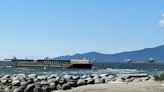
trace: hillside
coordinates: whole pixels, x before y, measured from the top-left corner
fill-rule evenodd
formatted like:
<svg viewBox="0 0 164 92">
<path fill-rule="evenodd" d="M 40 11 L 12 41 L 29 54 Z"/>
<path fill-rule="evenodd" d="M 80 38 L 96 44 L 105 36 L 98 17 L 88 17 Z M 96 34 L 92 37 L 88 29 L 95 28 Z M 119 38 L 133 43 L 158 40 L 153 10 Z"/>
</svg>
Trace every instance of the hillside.
<svg viewBox="0 0 164 92">
<path fill-rule="evenodd" d="M 153 57 L 156 61 L 160 61 L 160 62 L 164 61 L 164 45 L 163 45 L 156 47 L 152 48 L 148 48 L 140 50 L 134 51 L 124 52 L 113 54 L 106 54 L 95 52 L 90 52 L 82 54 L 69 55 L 65 56 L 57 57 L 54 59 L 80 59 L 86 57 L 91 60 L 94 59 L 96 59 L 96 61 L 113 61 L 117 62 L 122 61 L 126 59 L 130 59 L 128 58 L 132 59 L 132 61 L 143 59 L 147 59 L 151 57 Z"/>
</svg>

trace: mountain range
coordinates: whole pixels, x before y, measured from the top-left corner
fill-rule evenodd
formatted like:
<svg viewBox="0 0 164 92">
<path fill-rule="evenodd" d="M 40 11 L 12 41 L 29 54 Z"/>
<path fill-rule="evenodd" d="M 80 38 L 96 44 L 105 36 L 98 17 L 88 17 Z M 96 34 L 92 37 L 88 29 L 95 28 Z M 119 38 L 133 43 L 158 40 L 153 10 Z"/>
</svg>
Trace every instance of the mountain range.
<svg viewBox="0 0 164 92">
<path fill-rule="evenodd" d="M 162 45 L 157 47 L 151 48 L 147 48 L 140 50 L 125 52 L 118 53 L 114 54 L 105 54 L 97 52 L 90 52 L 82 54 L 69 55 L 65 56 L 56 57 L 55 59 L 81 59 L 85 57 L 88 59 L 92 60 L 94 59 L 98 62 L 120 62 L 126 59 L 130 59 L 133 61 L 131 62 L 138 60 L 148 60 L 151 56 L 154 60 L 155 58 L 155 61 L 159 62 L 163 62 L 164 60 L 164 45 Z"/>
</svg>

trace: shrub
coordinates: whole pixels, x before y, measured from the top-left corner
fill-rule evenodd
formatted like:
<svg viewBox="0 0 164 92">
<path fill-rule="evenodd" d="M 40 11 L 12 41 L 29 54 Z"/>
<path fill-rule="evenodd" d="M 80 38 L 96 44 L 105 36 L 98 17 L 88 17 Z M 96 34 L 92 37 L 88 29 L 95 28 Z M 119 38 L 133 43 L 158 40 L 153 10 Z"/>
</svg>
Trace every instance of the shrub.
<svg viewBox="0 0 164 92">
<path fill-rule="evenodd" d="M 164 80 L 164 73 L 162 73 L 158 75 L 154 75 L 154 80 L 156 81 L 160 81 Z"/>
</svg>

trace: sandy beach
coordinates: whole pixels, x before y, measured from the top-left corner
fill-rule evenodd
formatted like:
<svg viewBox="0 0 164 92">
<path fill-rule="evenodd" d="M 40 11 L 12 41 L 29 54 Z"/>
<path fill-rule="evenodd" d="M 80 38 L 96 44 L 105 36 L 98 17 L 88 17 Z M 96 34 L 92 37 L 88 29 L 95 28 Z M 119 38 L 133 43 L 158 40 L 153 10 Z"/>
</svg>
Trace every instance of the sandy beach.
<svg viewBox="0 0 164 92">
<path fill-rule="evenodd" d="M 126 83 L 128 84 L 124 83 L 112 83 L 98 84 L 90 85 L 82 86 L 75 88 L 70 89 L 72 90 L 63 90 L 65 91 L 61 90 L 55 91 L 53 92 L 164 92 L 164 87 L 163 87 L 160 85 L 164 83 L 164 82 L 158 82 L 153 81 L 149 82 L 138 82 Z"/>
</svg>

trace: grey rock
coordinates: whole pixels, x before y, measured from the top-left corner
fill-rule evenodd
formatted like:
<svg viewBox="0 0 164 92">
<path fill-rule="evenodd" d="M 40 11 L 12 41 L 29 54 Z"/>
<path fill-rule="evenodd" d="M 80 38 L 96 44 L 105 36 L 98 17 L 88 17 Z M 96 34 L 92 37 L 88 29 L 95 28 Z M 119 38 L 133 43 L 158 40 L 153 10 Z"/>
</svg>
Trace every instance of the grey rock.
<svg viewBox="0 0 164 92">
<path fill-rule="evenodd" d="M 48 79 L 47 78 L 47 76 L 38 76 L 37 79 L 44 80 Z"/>
<path fill-rule="evenodd" d="M 48 79 L 47 81 L 48 85 L 50 83 L 55 83 L 56 81 L 56 79 Z"/>
<path fill-rule="evenodd" d="M 40 82 L 42 86 L 43 85 L 49 84 L 44 80 L 43 80 Z"/>
<path fill-rule="evenodd" d="M 9 75 L 5 75 L 0 79 L 8 79 L 12 76 Z"/>
<path fill-rule="evenodd" d="M 33 84 L 28 84 L 26 88 L 25 87 L 24 92 L 32 92 L 35 87 L 35 85 Z"/>
<path fill-rule="evenodd" d="M 29 73 L 28 78 L 35 79 L 37 77 L 36 74 L 30 74 Z"/>
<path fill-rule="evenodd" d="M 8 80 L 6 79 L 2 79 L 1 82 L 1 84 L 6 84 Z"/>
<path fill-rule="evenodd" d="M 103 79 L 95 79 L 94 82 L 96 84 L 105 83 L 105 80 Z"/>
<path fill-rule="evenodd" d="M 10 83 L 13 81 L 10 79 L 8 79 L 7 82 Z"/>
<path fill-rule="evenodd" d="M 29 79 L 27 80 L 28 84 L 30 84 L 34 83 L 34 80 L 33 79 Z"/>
<path fill-rule="evenodd" d="M 87 78 L 87 75 L 84 75 L 79 78 L 83 79 Z"/>
<path fill-rule="evenodd" d="M 20 80 L 15 80 L 13 81 L 12 82 L 12 86 L 20 86 Z"/>
<path fill-rule="evenodd" d="M 128 79 L 124 80 L 127 82 L 133 82 L 134 78 L 130 78 Z"/>
<path fill-rule="evenodd" d="M 63 77 L 67 80 L 68 80 L 72 79 L 72 75 L 66 75 Z"/>
<path fill-rule="evenodd" d="M 14 77 L 9 78 L 13 81 L 15 80 L 19 80 L 19 77 L 16 76 Z"/>
<path fill-rule="evenodd" d="M 64 90 L 71 89 L 71 85 L 68 83 L 62 85 L 62 90 Z"/>
<path fill-rule="evenodd" d="M 36 78 L 32 80 L 35 82 L 37 82 L 41 80 Z"/>
<path fill-rule="evenodd" d="M 58 75 L 56 74 L 52 74 L 46 79 L 50 79 L 58 77 Z"/>
<path fill-rule="evenodd" d="M 21 88 L 17 88 L 12 91 L 14 92 L 23 92 L 23 89 Z"/>
<path fill-rule="evenodd" d="M 4 89 L 8 87 L 7 85 L 1 84 L 0 87 L 0 89 Z"/>
<path fill-rule="evenodd" d="M 66 83 L 68 83 L 72 86 L 70 87 L 77 87 L 77 82 L 75 81 L 71 81 Z"/>
<path fill-rule="evenodd" d="M 79 79 L 77 82 L 77 86 L 86 85 L 87 84 L 86 80 L 82 79 Z"/>
<path fill-rule="evenodd" d="M 73 81 L 74 80 L 77 80 L 81 78 L 78 76 L 72 76 Z"/>
<path fill-rule="evenodd" d="M 12 88 L 13 87 L 9 86 L 3 90 L 5 91 L 3 92 L 13 92 L 12 89 Z M 0 92 L 1 92 L 1 91 L 0 90 Z"/>
<path fill-rule="evenodd" d="M 87 78 L 86 81 L 87 79 L 87 84 L 94 84 L 94 80 L 91 78 Z"/>
<path fill-rule="evenodd" d="M 60 84 L 63 84 L 67 82 L 66 79 L 61 79 L 57 82 Z"/>
<path fill-rule="evenodd" d="M 117 78 L 115 82 L 119 82 L 117 83 L 122 82 L 126 82 L 121 78 Z"/>
<path fill-rule="evenodd" d="M 49 86 L 51 89 L 52 90 L 56 89 L 56 84 L 54 83 L 49 83 Z"/>
<path fill-rule="evenodd" d="M 24 74 L 19 74 L 15 75 L 18 76 L 20 78 L 24 78 L 28 77 Z"/>
<path fill-rule="evenodd" d="M 101 74 L 99 75 L 101 78 L 106 77 L 109 75 L 107 74 Z"/>
<path fill-rule="evenodd" d="M 110 75 L 109 74 L 108 79 L 113 79 L 114 77 L 114 75 Z"/>
<path fill-rule="evenodd" d="M 41 89 L 42 89 L 43 92 L 50 92 L 51 91 L 51 87 L 50 89 L 49 85 L 42 85 Z"/>
<path fill-rule="evenodd" d="M 43 85 L 39 82 L 35 82 L 34 85 L 35 83 L 35 87 L 39 88 Z"/>
<path fill-rule="evenodd" d="M 95 79 L 99 79 L 101 77 L 98 75 L 96 75 L 92 78 Z"/>
<path fill-rule="evenodd" d="M 56 81 L 58 81 L 62 78 L 58 76 L 54 79 L 56 79 Z"/>
<path fill-rule="evenodd" d="M 59 83 L 56 88 L 56 89 L 60 90 L 62 87 L 61 83 L 60 85 Z"/>
<path fill-rule="evenodd" d="M 27 82 L 21 82 L 20 85 L 25 88 L 28 84 Z"/>
<path fill-rule="evenodd" d="M 33 90 L 33 92 L 42 92 L 42 89 L 39 87 L 35 87 Z"/>
</svg>

